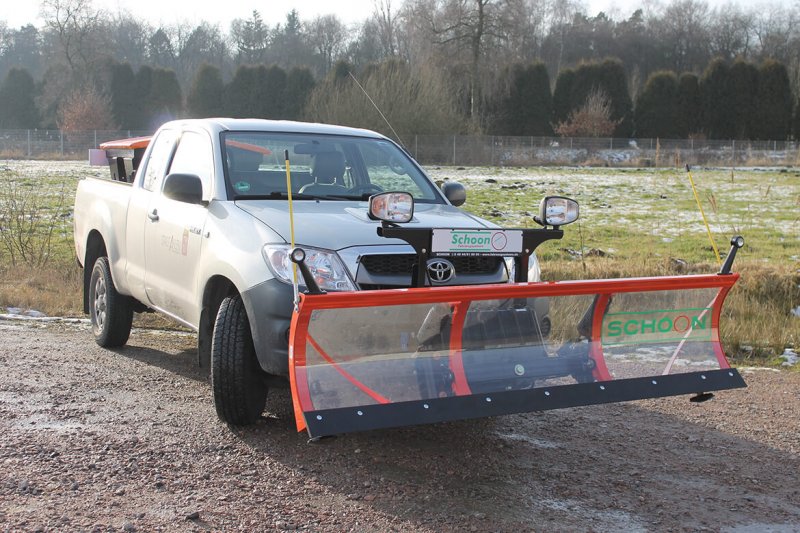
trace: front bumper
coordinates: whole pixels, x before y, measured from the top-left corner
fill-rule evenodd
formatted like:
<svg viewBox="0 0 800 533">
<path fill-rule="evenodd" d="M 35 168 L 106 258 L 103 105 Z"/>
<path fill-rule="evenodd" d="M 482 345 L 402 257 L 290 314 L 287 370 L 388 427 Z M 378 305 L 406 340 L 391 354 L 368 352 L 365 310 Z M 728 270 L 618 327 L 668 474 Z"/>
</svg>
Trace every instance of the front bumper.
<svg viewBox="0 0 800 533">
<path fill-rule="evenodd" d="M 288 377 L 288 335 L 293 307 L 293 291 L 292 287 L 276 279 L 271 279 L 242 292 L 241 296 L 247 312 L 254 346 L 258 360 L 262 369 L 266 372 L 273 375 Z"/>
</svg>

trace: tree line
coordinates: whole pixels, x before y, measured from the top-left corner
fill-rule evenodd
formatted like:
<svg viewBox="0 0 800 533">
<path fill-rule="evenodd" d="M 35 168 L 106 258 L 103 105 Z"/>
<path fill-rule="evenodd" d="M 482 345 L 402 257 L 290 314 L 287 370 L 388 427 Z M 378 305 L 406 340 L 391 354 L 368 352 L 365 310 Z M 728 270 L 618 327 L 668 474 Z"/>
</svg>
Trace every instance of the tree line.
<svg viewBox="0 0 800 533">
<path fill-rule="evenodd" d="M 650 3 L 626 18 L 600 13 L 592 17 L 570 0 L 404 0 L 396 7 L 388 0 L 378 0 L 362 23 L 347 26 L 331 14 L 304 21 L 293 9 L 282 22 L 270 27 L 255 10 L 249 18 L 234 20 L 227 31 L 207 22 L 154 27 L 125 12 L 111 13 L 93 8 L 91 0 L 41 0 L 44 26 L 10 29 L 0 20 L 0 128 L 44 127 L 152 129 L 165 119 L 186 116 L 249 116 L 338 122 L 387 132 L 387 126 L 361 90 L 362 86 L 401 133 L 489 133 L 503 135 L 594 135 L 760 139 L 800 138 L 797 97 L 800 80 L 800 6 L 765 5 L 756 10 L 731 6 L 716 11 L 701 0 L 671 0 L 665 4 Z"/>
</svg>

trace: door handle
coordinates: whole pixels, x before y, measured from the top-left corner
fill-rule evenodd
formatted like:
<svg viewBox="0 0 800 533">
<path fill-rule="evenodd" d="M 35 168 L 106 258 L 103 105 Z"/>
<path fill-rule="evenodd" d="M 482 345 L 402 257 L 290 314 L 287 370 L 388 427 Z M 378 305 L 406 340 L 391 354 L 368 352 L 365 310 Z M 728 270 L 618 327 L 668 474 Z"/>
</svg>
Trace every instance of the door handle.
<svg viewBox="0 0 800 533">
<path fill-rule="evenodd" d="M 158 217 L 157 209 L 153 208 L 147 215 L 148 217 L 151 221 L 155 222 L 159 220 L 159 215 Z"/>
</svg>

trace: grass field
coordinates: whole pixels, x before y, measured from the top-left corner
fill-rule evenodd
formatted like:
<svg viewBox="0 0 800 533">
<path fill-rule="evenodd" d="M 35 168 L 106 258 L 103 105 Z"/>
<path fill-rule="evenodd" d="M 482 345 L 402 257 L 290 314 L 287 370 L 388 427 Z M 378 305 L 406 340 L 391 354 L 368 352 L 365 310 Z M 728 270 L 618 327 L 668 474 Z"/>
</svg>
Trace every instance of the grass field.
<svg viewBox="0 0 800 533">
<path fill-rule="evenodd" d="M 581 203 L 581 221 L 566 228 L 564 240 L 546 243 L 538 251 L 545 279 L 604 278 L 714 272 L 719 268 L 684 169 L 490 168 L 437 167 L 427 169 L 435 180 L 458 180 L 468 188 L 467 210 L 507 227 L 532 227 L 539 200 L 547 194 L 572 197 Z M 728 170 L 694 170 L 693 177 L 719 251 L 724 256 L 731 236 L 742 234 L 747 244 L 737 257 L 736 269 L 744 275 L 727 300 L 723 331 L 726 348 L 740 359 L 778 362 L 785 349 L 800 347 L 800 318 L 793 313 L 800 305 L 800 169 Z M 72 203 L 78 180 L 89 175 L 103 175 L 108 171 L 79 162 L 27 161 L 0 161 L 0 224 L 3 230 L 0 252 L 0 307 L 34 308 L 49 315 L 79 315 L 81 302 L 80 272 L 75 263 L 72 240 Z M 25 237 L 31 260 L 23 259 L 10 236 Z M 15 213 L 29 223 L 11 228 Z M 52 228 L 49 242 L 42 233 Z"/>
</svg>

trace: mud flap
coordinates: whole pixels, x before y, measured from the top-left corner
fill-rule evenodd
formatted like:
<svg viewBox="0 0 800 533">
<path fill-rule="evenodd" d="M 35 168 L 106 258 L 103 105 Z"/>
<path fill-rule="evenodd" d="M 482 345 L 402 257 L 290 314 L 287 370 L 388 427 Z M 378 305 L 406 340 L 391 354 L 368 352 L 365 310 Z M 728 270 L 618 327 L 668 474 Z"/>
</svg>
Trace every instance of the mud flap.
<svg viewBox="0 0 800 533">
<path fill-rule="evenodd" d="M 290 337 L 290 377 L 298 431 L 305 429 L 313 437 L 374 429 L 730 389 L 746 386 L 738 372 L 730 368 L 719 340 L 719 322 L 723 301 L 739 275 L 714 275 L 411 289 L 304 295 L 292 322 Z"/>
</svg>

